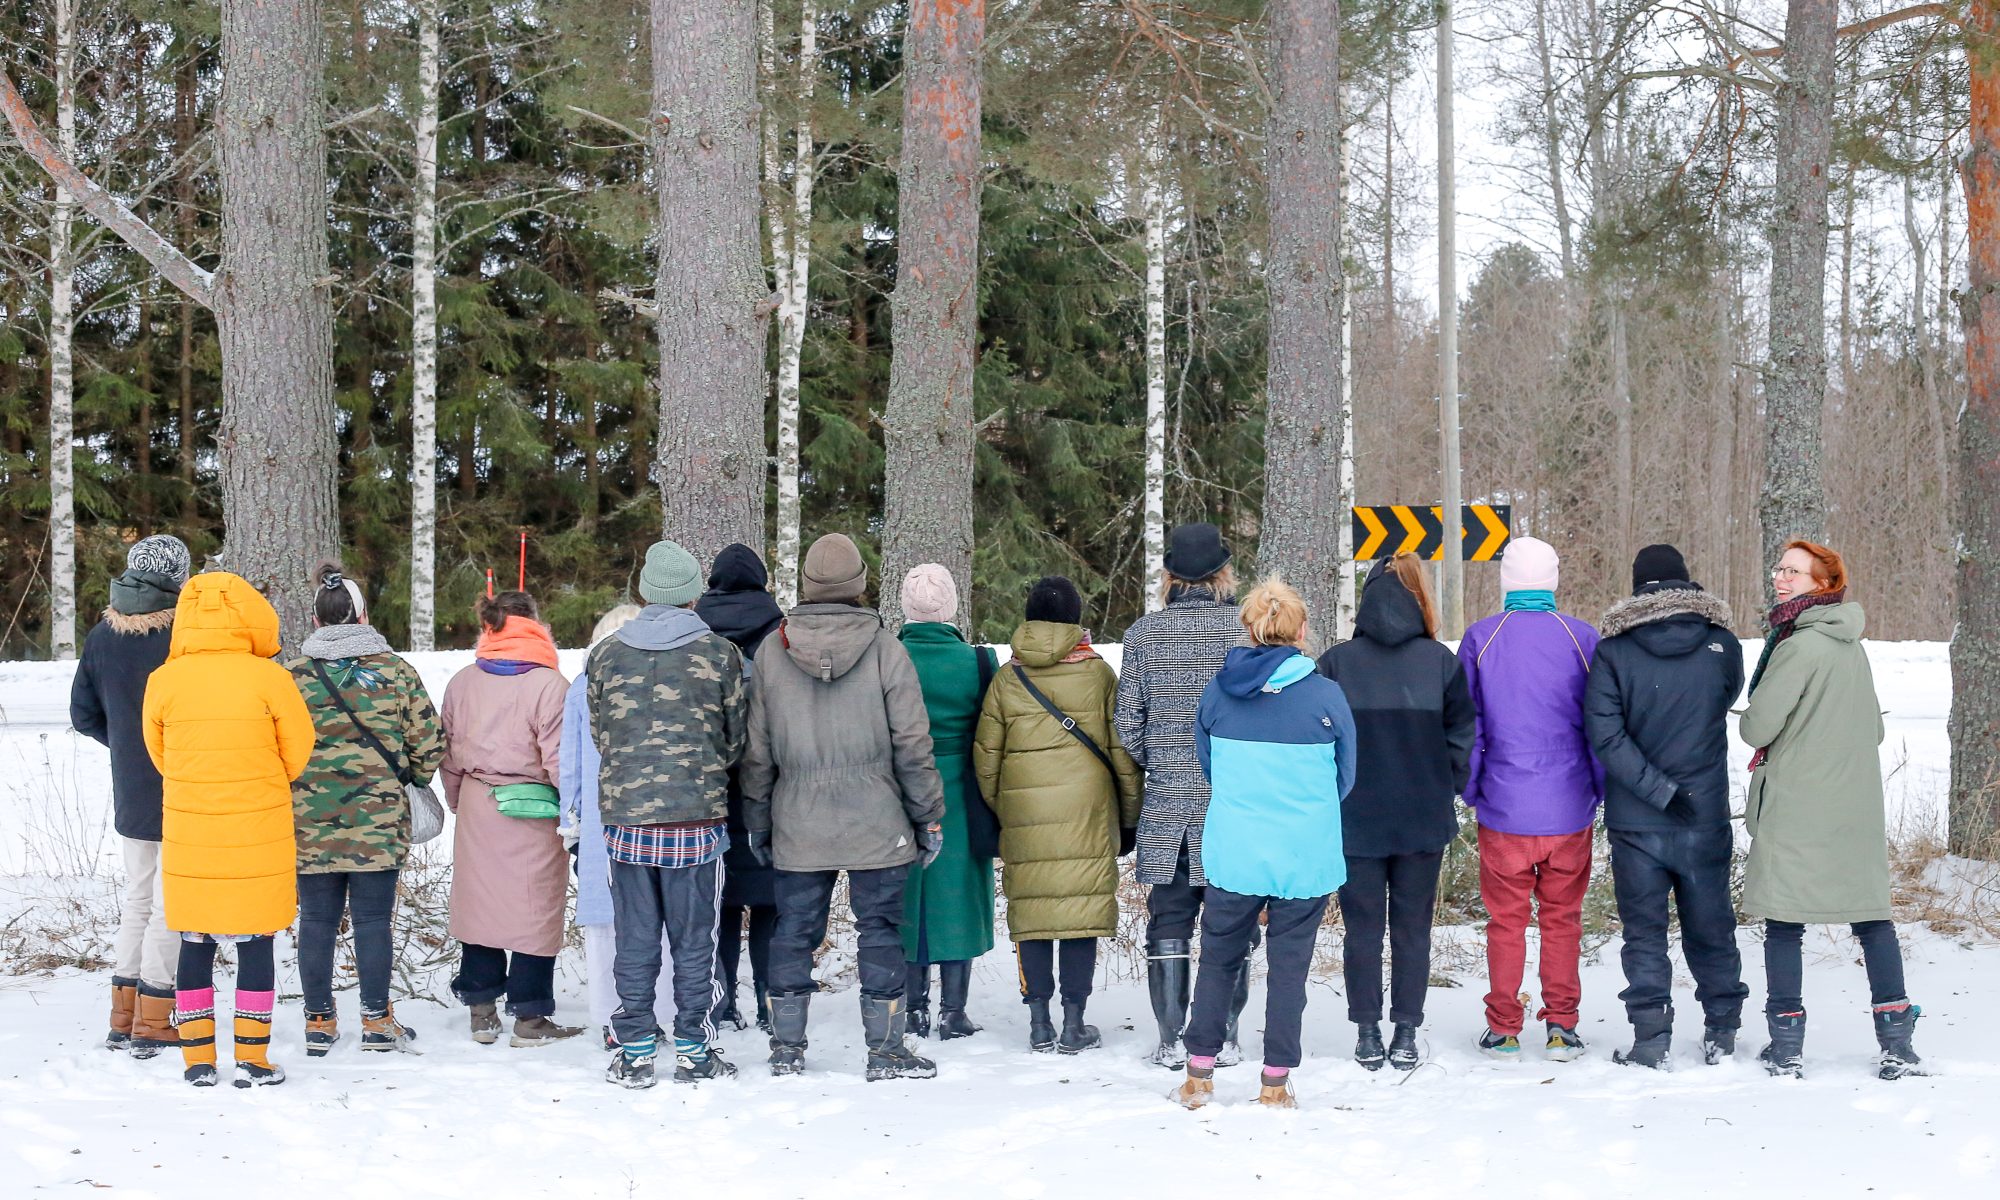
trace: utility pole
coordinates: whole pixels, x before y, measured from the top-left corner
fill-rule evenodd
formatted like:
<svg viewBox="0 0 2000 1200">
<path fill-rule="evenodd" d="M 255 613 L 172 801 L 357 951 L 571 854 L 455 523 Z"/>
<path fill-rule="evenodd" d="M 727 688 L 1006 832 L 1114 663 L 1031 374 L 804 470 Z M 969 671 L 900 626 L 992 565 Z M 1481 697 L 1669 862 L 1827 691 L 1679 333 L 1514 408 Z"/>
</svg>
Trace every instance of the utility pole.
<svg viewBox="0 0 2000 1200">
<path fill-rule="evenodd" d="M 1437 42 L 1438 210 L 1438 332 L 1441 457 L 1441 525 L 1444 532 L 1441 569 L 1441 633 L 1448 638 L 1460 637 L 1464 628 L 1464 593 L 1461 516 L 1455 248 L 1455 143 L 1453 123 L 1453 20 L 1450 0 L 1440 0 Z"/>
</svg>

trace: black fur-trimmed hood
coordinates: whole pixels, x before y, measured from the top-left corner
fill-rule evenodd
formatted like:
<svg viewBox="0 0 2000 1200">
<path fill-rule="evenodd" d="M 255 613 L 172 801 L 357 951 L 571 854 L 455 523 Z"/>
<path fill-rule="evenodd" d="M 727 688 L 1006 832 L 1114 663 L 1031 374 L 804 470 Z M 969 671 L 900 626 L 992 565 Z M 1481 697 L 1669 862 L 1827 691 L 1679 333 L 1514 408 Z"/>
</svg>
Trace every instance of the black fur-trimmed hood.
<svg viewBox="0 0 2000 1200">
<path fill-rule="evenodd" d="M 1732 615 L 1729 606 L 1720 597 L 1693 586 L 1666 586 L 1650 585 L 1650 589 L 1619 602 L 1607 610 L 1599 624 L 1600 635 L 1605 638 L 1615 637 L 1640 627 L 1683 615 L 1694 615 L 1707 623 L 1726 628 L 1731 627 Z"/>
</svg>

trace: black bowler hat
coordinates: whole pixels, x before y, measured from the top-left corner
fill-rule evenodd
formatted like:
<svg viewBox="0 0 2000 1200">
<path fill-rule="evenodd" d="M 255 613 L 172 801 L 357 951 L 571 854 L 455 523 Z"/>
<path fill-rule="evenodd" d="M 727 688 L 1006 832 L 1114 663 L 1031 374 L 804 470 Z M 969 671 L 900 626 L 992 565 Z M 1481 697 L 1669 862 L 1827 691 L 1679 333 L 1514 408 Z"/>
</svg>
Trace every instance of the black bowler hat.
<svg viewBox="0 0 2000 1200">
<path fill-rule="evenodd" d="M 1228 564 L 1232 555 L 1217 527 L 1208 523 L 1189 523 L 1177 526 L 1170 533 L 1168 547 L 1164 556 L 1164 567 L 1168 573 L 1183 581 L 1197 581 L 1211 576 Z"/>
</svg>

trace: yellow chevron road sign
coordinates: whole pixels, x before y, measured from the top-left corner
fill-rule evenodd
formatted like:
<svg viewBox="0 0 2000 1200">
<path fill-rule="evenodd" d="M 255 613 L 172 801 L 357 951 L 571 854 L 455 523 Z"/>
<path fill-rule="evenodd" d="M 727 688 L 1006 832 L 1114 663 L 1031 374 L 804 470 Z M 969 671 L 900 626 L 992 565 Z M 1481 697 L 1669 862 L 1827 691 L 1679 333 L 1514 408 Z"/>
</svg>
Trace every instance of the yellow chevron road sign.
<svg viewBox="0 0 2000 1200">
<path fill-rule="evenodd" d="M 1440 506 L 1385 505 L 1381 506 L 1357 506 L 1352 510 L 1354 559 L 1366 561 L 1409 551 L 1429 560 L 1443 559 L 1444 532 Z M 1461 556 L 1466 561 L 1487 561 L 1497 559 L 1510 537 L 1511 505 L 1463 505 L 1459 535 Z"/>
</svg>

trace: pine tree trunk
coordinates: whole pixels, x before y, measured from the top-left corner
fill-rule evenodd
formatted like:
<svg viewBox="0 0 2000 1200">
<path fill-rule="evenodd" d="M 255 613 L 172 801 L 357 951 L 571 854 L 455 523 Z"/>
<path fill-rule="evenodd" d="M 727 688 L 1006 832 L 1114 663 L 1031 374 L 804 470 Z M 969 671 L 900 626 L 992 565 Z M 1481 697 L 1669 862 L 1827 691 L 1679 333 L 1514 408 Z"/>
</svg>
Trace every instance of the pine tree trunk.
<svg viewBox="0 0 2000 1200">
<path fill-rule="evenodd" d="M 815 159 L 812 126 L 812 104 L 818 64 L 816 0 L 803 0 L 798 61 L 796 148 L 793 157 L 791 232 L 788 240 L 789 262 L 780 274 L 776 452 L 777 464 L 776 595 L 781 606 L 788 608 L 797 602 L 798 567 L 801 550 L 800 445 L 801 362 L 808 308 Z"/>
<path fill-rule="evenodd" d="M 971 625 L 977 600 L 972 591 L 974 440 L 974 348 L 978 315 L 977 274 L 981 161 L 981 69 L 986 15 L 984 0 L 912 0 L 904 42 L 904 138 L 898 170 L 897 279 L 892 301 L 893 351 L 885 427 L 885 512 L 880 606 L 893 623 L 901 618 L 896 598 L 904 572 L 921 563 L 937 561 L 952 572 L 964 602 L 962 616 Z"/>
<path fill-rule="evenodd" d="M 767 455 L 764 435 L 766 291 L 759 259 L 757 49 L 756 0 L 652 0 L 653 153 L 659 202 L 656 236 L 660 395 L 659 452 L 652 473 L 661 490 L 664 530 L 705 564 L 731 542 L 763 547 Z"/>
<path fill-rule="evenodd" d="M 1968 392 L 1959 424 L 1958 508 L 1959 534 L 1956 581 L 1956 620 L 1951 652 L 1953 693 L 1949 725 L 1952 777 L 1949 811 L 1949 842 L 1953 853 L 2000 858 L 2000 0 L 1976 0 L 1970 5 L 1966 47 L 1970 78 L 1969 141 L 1961 172 L 1967 207 L 1969 293 L 1960 300 L 1965 339 Z"/>
<path fill-rule="evenodd" d="M 1265 166 L 1269 197 L 1268 293 L 1269 313 L 1265 486 L 1257 566 L 1264 573 L 1280 572 L 1303 595 L 1320 645 L 1335 632 L 1339 575 L 1345 567 L 1340 554 L 1341 457 L 1343 452 L 1340 307 L 1342 294 L 1338 58 L 1339 0 L 1274 0 L 1269 12 L 1273 46 L 1270 82 L 1274 97 L 1267 128 Z"/>
<path fill-rule="evenodd" d="M 1776 562 L 1784 542 L 1795 537 L 1824 541 L 1826 513 L 1822 476 L 1822 413 L 1826 384 L 1824 292 L 1828 235 L 1828 168 L 1831 151 L 1837 0 L 1789 0 L 1783 59 L 1784 83 L 1777 91 L 1779 118 L 1769 306 L 1770 315 L 1768 361 L 1764 369 L 1767 438 L 1761 509 L 1763 561 Z"/>
<path fill-rule="evenodd" d="M 434 648 L 436 575 L 437 344 L 436 273 L 439 95 L 441 64 L 439 0 L 420 0 L 418 7 L 418 111 L 415 125 L 416 183 L 413 209 L 412 314 L 411 487 L 412 491 L 409 647 L 417 652 Z"/>
<path fill-rule="evenodd" d="M 1166 380 L 1166 190 L 1160 178 L 1163 168 L 1157 146 L 1147 151 L 1143 198 L 1146 281 L 1145 287 L 1147 396 L 1145 436 L 1145 489 L 1143 507 L 1145 570 L 1143 605 L 1146 612 L 1157 611 L 1164 603 L 1164 559 L 1166 534 L 1164 504 L 1167 427 Z"/>
<path fill-rule="evenodd" d="M 222 363 L 221 480 L 226 539 L 222 565 L 265 590 L 280 613 L 286 647 L 294 647 L 310 628 L 310 569 L 316 558 L 337 554 L 336 447 L 327 241 L 324 40 L 321 0 L 222 0 L 221 17 L 223 80 L 218 132 L 223 189 L 223 268 L 217 279 L 217 311 Z"/>
<path fill-rule="evenodd" d="M 76 565 L 73 414 L 74 285 L 75 275 L 73 227 L 76 207 L 70 192 L 57 183 L 50 235 L 50 381 L 48 470 L 50 539 L 51 656 L 58 660 L 74 659 L 76 652 Z M 55 0 L 53 19 L 58 148 L 65 159 L 74 163 L 76 148 L 75 88 L 76 0 Z"/>
</svg>

